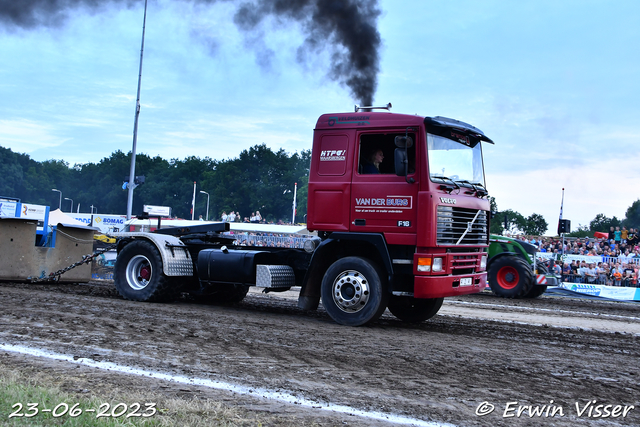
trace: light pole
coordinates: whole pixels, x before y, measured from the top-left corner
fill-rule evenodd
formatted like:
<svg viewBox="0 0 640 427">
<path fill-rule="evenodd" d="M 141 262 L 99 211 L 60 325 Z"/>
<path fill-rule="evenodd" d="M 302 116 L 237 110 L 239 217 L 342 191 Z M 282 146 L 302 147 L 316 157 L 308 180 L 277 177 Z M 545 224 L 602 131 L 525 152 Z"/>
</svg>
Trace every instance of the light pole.
<svg viewBox="0 0 640 427">
<path fill-rule="evenodd" d="M 294 225 L 295 224 L 296 206 L 297 186 L 297 183 L 295 183 L 294 191 L 293 204 L 292 223 L 290 224 Z"/>
<path fill-rule="evenodd" d="M 95 209 L 97 214 L 97 207 L 93 205 L 90 206 L 91 210 L 91 214 L 95 213 L 94 212 L 94 207 Z"/>
<path fill-rule="evenodd" d="M 207 196 L 207 202 L 206 215 L 206 219 L 208 222 L 209 206 L 209 200 L 210 198 L 209 193 L 206 192 L 201 190 L 200 193 L 206 194 Z"/>
<path fill-rule="evenodd" d="M 59 208 L 61 211 L 61 203 L 62 197 L 62 193 L 61 191 L 56 189 L 51 189 L 53 190 L 51 191 L 58 192 L 60 193 Z"/>
<path fill-rule="evenodd" d="M 135 172 L 136 150 L 137 139 L 138 121 L 140 110 L 141 77 L 143 60 L 144 42 L 146 23 L 147 0 L 145 0 L 145 4 L 143 22 L 142 36 L 138 83 L 137 90 L 137 97 L 134 124 L 133 140 L 130 170 L 128 188 L 127 211 L 127 220 L 130 220 L 132 215 L 133 195 L 133 191 L 136 187 L 135 180 Z"/>
<path fill-rule="evenodd" d="M 70 213 L 72 213 L 73 209 L 73 199 L 69 198 L 65 198 L 63 199 L 71 201 Z"/>
</svg>

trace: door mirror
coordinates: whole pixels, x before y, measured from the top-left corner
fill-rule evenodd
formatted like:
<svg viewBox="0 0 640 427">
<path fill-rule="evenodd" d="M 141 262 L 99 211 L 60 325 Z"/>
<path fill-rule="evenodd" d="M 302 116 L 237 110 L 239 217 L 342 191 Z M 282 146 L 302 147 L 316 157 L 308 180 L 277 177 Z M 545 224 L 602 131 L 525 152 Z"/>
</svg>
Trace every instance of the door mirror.
<svg viewBox="0 0 640 427">
<path fill-rule="evenodd" d="M 406 176 L 408 171 L 408 162 L 406 150 L 403 148 L 396 148 L 394 151 L 394 160 L 395 172 L 397 176 Z M 397 139 L 400 137 L 396 137 L 396 146 L 397 144 Z"/>
<path fill-rule="evenodd" d="M 413 146 L 413 141 L 411 137 L 409 136 L 396 136 L 395 139 L 395 146 L 399 148 L 409 148 Z"/>
</svg>

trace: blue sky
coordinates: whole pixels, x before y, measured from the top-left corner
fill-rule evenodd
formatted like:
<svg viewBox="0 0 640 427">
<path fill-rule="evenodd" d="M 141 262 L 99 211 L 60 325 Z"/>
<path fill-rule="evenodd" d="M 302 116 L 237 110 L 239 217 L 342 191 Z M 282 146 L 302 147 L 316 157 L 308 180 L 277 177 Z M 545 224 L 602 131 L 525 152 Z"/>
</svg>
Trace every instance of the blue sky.
<svg viewBox="0 0 640 427">
<path fill-rule="evenodd" d="M 599 213 L 620 218 L 639 195 L 640 100 L 639 1 L 540 0 L 532 1 L 393 1 L 381 0 L 378 27 L 383 41 L 376 104 L 393 103 L 395 112 L 456 118 L 477 126 L 497 143 L 484 148 L 488 192 L 496 198 L 500 210 L 513 209 L 525 215 L 541 213 L 555 231 L 563 191 L 565 187 L 564 215 L 574 226 L 587 223 Z M 320 113 L 351 111 L 358 100 L 328 75 L 329 51 L 308 55 L 306 63 L 296 62 L 296 52 L 305 36 L 299 24 L 268 19 L 257 34 L 242 34 L 233 22 L 235 3 L 200 4 L 176 0 L 149 0 L 137 152 L 168 159 L 194 156 L 221 159 L 237 157 L 241 150 L 260 143 L 290 152 L 311 148 L 312 130 Z M 60 25 L 23 29 L 2 24 L 0 37 L 0 145 L 31 156 L 34 160 L 61 159 L 71 163 L 98 162 L 116 150 L 131 151 L 144 1 L 136 0 L 130 8 L 109 4 L 96 11 L 74 8 Z M 256 65 L 266 48 L 273 53 L 267 66 Z"/>
</svg>

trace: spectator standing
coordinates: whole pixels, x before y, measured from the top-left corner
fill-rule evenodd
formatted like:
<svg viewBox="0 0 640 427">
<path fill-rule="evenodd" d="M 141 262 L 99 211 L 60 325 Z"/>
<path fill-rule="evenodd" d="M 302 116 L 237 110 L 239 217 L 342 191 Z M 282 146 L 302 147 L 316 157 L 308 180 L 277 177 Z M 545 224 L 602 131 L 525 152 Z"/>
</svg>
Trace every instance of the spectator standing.
<svg viewBox="0 0 640 427">
<path fill-rule="evenodd" d="M 614 240 L 616 244 L 616 246 L 620 245 L 621 241 L 621 231 L 619 226 L 616 226 L 616 228 L 614 234 Z"/>
<path fill-rule="evenodd" d="M 598 266 L 597 271 L 598 283 L 604 285 L 609 285 L 609 279 L 608 275 L 609 271 L 608 264 L 606 263 L 600 263 L 602 264 Z"/>
<path fill-rule="evenodd" d="M 613 286 L 621 286 L 622 282 L 623 271 L 620 265 L 620 263 L 617 263 L 612 267 L 610 275 L 612 278 L 613 282 Z"/>
<path fill-rule="evenodd" d="M 228 216 L 226 213 L 226 211 L 223 211 L 222 216 L 221 215 L 222 222 L 227 222 Z"/>
<path fill-rule="evenodd" d="M 621 232 L 621 241 L 624 245 L 625 244 L 627 243 L 628 235 L 628 231 L 626 227 L 624 225 Z"/>
<path fill-rule="evenodd" d="M 632 248 L 637 244 L 637 234 L 635 229 L 630 227 L 627 240 L 629 246 Z"/>
<path fill-rule="evenodd" d="M 231 211 L 229 215 L 228 216 L 228 222 L 235 222 L 236 215 L 234 211 Z"/>
<path fill-rule="evenodd" d="M 593 263 L 590 263 L 586 269 L 584 271 L 584 275 L 588 284 L 595 284 L 597 277 L 596 271 Z"/>
</svg>

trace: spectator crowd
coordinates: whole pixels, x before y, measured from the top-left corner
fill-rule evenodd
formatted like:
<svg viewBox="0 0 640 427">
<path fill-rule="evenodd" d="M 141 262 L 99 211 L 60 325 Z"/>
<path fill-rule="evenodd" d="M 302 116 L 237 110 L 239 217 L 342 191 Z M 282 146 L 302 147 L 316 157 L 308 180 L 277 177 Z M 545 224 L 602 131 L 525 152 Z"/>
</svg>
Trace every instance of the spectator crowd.
<svg viewBox="0 0 640 427">
<path fill-rule="evenodd" d="M 563 282 L 635 287 L 640 284 L 640 232 L 634 228 L 618 227 L 611 227 L 609 233 L 601 238 L 564 238 L 564 244 L 561 238 L 540 238 L 532 236 L 520 236 L 521 239 L 538 247 L 539 252 L 556 255 L 555 259 L 559 260 L 559 253 L 576 257 L 562 262 L 551 262 L 549 269 L 562 276 Z"/>
</svg>

